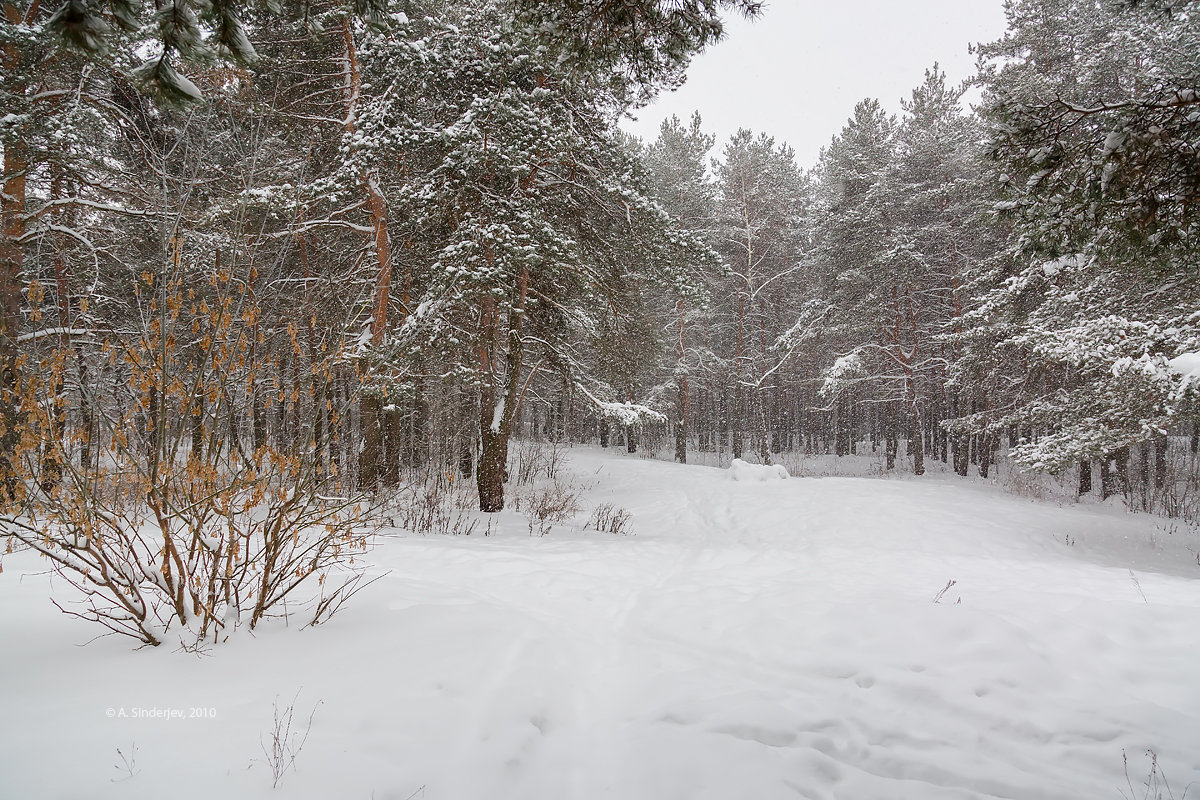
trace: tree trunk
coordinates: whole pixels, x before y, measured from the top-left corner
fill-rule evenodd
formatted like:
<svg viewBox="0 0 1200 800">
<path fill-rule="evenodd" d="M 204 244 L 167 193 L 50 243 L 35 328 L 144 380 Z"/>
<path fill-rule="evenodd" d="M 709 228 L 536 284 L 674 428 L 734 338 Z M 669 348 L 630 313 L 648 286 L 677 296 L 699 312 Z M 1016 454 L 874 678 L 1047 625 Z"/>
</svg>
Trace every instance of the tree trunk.
<svg viewBox="0 0 1200 800">
<path fill-rule="evenodd" d="M 313 389 L 314 401 L 312 425 L 313 429 L 313 452 L 314 466 L 318 475 L 323 477 L 325 472 L 327 441 L 327 400 L 329 389 L 327 380 L 321 375 L 315 373 L 313 377 Z M 249 399 L 253 405 L 253 396 Z"/>
<path fill-rule="evenodd" d="M 988 478 L 992 459 L 992 438 L 990 434 L 984 434 L 981 438 L 979 448 L 979 475 L 983 478 Z"/>
<path fill-rule="evenodd" d="M 743 434 L 743 419 L 744 393 L 739 382 L 734 393 L 734 408 L 731 416 L 730 433 L 731 440 L 730 444 L 733 458 L 742 458 L 744 445 Z"/>
<path fill-rule="evenodd" d="M 198 463 L 202 461 L 204 456 L 205 418 L 205 392 L 202 384 L 195 400 L 196 406 L 192 414 L 191 425 L 191 450 L 189 454 L 189 460 L 193 460 Z"/>
<path fill-rule="evenodd" d="M 686 463 L 686 456 L 688 433 L 689 401 L 689 390 L 688 377 L 686 369 L 685 324 L 684 302 L 681 298 L 677 303 L 678 323 L 678 341 L 676 373 L 677 377 L 677 392 L 675 436 L 675 460 L 679 463 Z"/>
<path fill-rule="evenodd" d="M 386 329 L 391 280 L 391 252 L 386 201 L 378 184 L 378 175 L 368 171 L 359 176 L 361 187 L 366 195 L 366 208 L 370 218 L 377 270 L 370 326 L 372 344 L 379 345 L 383 343 Z M 361 91 L 361 76 L 350 16 L 343 20 L 343 38 L 345 49 L 346 85 L 346 115 L 343 127 L 347 133 L 354 134 L 357 129 L 357 109 Z"/>
<path fill-rule="evenodd" d="M 1080 496 L 1091 493 L 1093 489 L 1092 472 L 1092 465 L 1089 459 L 1080 460 L 1079 467 L 1079 488 L 1078 493 Z"/>
<path fill-rule="evenodd" d="M 507 353 L 502 359 L 498 341 L 501 328 L 500 314 L 492 297 L 485 298 L 481 312 L 479 355 L 478 369 L 481 380 L 480 422 L 481 450 L 476 472 L 480 511 L 497 512 L 503 510 L 505 502 L 503 485 L 505 478 L 509 437 L 512 421 L 516 413 L 523 359 L 522 323 L 524 318 L 529 275 L 526 271 L 519 278 L 507 326 Z M 506 380 L 500 384 L 496 367 L 503 367 Z"/>
<path fill-rule="evenodd" d="M 919 410 L 914 403 L 911 408 L 910 415 L 910 448 L 913 461 L 913 470 L 915 475 L 921 475 L 925 474 L 924 457 L 924 443 Z"/>
<path fill-rule="evenodd" d="M 381 399 L 378 395 L 368 392 L 363 394 L 360 403 L 360 426 L 362 441 L 362 449 L 359 456 L 359 465 L 358 478 L 359 488 L 366 491 L 374 491 L 379 487 L 382 434 L 380 423 Z"/>
<path fill-rule="evenodd" d="M 386 454 L 382 476 L 382 483 L 387 488 L 396 488 L 400 481 L 400 452 L 402 448 L 402 433 L 403 423 L 400 409 L 394 404 L 383 411 L 383 427 L 384 442 Z"/>
<path fill-rule="evenodd" d="M 756 408 L 756 427 L 755 436 L 758 453 L 761 463 L 768 465 L 772 464 L 768 435 L 768 425 L 766 417 L 766 399 L 765 392 L 761 389 L 755 393 L 754 401 Z"/>
<path fill-rule="evenodd" d="M 884 433 L 886 468 L 890 472 L 895 466 L 895 462 L 898 449 L 898 434 L 896 422 L 896 415 L 891 403 L 886 403 L 884 409 Z"/>
<path fill-rule="evenodd" d="M 1138 470 L 1138 481 L 1142 497 L 1142 504 L 1143 510 L 1149 510 L 1149 504 L 1151 473 L 1150 464 L 1152 457 L 1152 448 L 1150 442 L 1143 442 L 1139 447 Z"/>
<path fill-rule="evenodd" d="M 1154 440 L 1155 465 L 1154 476 L 1154 485 L 1156 490 L 1161 490 L 1165 487 L 1167 478 L 1167 460 L 1168 438 L 1165 434 L 1158 434 Z"/>
<path fill-rule="evenodd" d="M 20 436 L 21 412 L 20 412 L 17 339 L 19 331 L 23 276 L 23 250 L 18 240 L 25 232 L 27 147 L 17 134 L 4 140 L 4 181 L 0 195 L 0 504 L 16 491 L 16 466 L 10 457 L 16 452 Z M 8 74 L 18 74 L 22 66 L 17 45 L 5 45 L 0 63 Z M 15 3 L 7 2 L 3 6 L 5 21 L 14 27 L 24 21 Z M 24 95 L 24 86 L 14 89 Z"/>
<path fill-rule="evenodd" d="M 503 484 L 506 453 L 500 432 L 492 429 L 491 422 L 491 405 L 485 401 L 494 400 L 489 390 L 483 394 L 484 406 L 488 413 L 481 414 L 481 449 L 476 476 L 479 495 L 480 510 L 489 513 L 503 510 L 505 501 Z"/>
<path fill-rule="evenodd" d="M 1116 462 L 1116 473 L 1119 490 L 1127 493 L 1129 490 L 1129 462 L 1130 452 L 1127 446 L 1117 451 L 1115 458 Z"/>
</svg>

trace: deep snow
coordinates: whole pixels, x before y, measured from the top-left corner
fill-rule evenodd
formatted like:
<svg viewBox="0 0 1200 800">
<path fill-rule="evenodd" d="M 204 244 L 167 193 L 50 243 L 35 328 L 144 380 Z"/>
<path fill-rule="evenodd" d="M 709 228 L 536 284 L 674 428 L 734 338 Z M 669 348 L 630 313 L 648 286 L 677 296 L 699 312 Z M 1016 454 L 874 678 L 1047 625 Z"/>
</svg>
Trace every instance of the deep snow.
<svg viewBox="0 0 1200 800">
<path fill-rule="evenodd" d="M 1058 507 L 945 481 L 832 478 L 740 483 L 719 470 L 581 449 L 572 452 L 572 470 L 590 486 L 587 504 L 614 503 L 632 512 L 630 537 L 579 530 L 584 519 L 534 538 L 520 514 L 504 512 L 499 536 L 454 538 L 386 537 L 368 558 L 388 573 L 321 629 L 278 628 L 232 640 L 200 656 L 162 649 L 136 651 L 113 636 L 79 647 L 96 632 L 49 605 L 47 576 L 28 552 L 5 556 L 0 595 L 0 798 L 223 798 L 260 797 L 491 800 L 770 798 L 1002 798 L 1074 800 L 1142 795 L 1153 749 L 1177 799 L 1200 774 L 1200 571 L 1191 542 L 1159 520 L 1103 508 Z M 316 712 L 295 769 L 273 790 L 259 739 L 270 731 L 275 698 L 286 707 L 296 695 L 296 726 Z M 178 708 L 183 719 L 134 717 Z M 137 749 L 132 771 L 118 757 Z"/>
</svg>

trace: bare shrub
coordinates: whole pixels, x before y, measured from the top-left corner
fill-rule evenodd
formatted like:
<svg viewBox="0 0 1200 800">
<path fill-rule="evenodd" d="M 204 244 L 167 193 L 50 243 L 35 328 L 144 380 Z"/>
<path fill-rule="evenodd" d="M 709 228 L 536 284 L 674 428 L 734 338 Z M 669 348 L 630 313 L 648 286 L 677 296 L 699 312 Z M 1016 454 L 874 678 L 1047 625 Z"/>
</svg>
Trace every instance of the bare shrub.
<svg viewBox="0 0 1200 800">
<path fill-rule="evenodd" d="M 116 748 L 117 760 L 112 767 L 120 773 L 119 777 L 111 779 L 111 782 L 122 782 L 130 779 L 136 776 L 140 771 L 136 764 L 136 759 L 138 748 L 134 741 L 125 752 L 120 747 Z"/>
<path fill-rule="evenodd" d="M 1147 775 L 1144 780 L 1139 782 L 1139 786 L 1135 788 L 1129 773 L 1129 759 L 1127 754 L 1122 750 L 1122 756 L 1128 794 L 1124 790 L 1120 790 L 1121 797 L 1125 800 L 1176 800 L 1176 797 L 1159 762 L 1157 753 L 1152 749 L 1146 749 L 1145 756 L 1149 762 Z M 1186 800 L 1193 784 L 1184 787 L 1183 793 L 1178 800 Z"/>
<path fill-rule="evenodd" d="M 1017 469 L 1006 470 L 1000 481 L 1005 491 L 1020 496 L 1038 500 L 1047 500 L 1049 495 L 1044 484 L 1045 478 L 1041 474 L 1023 472 Z"/>
<path fill-rule="evenodd" d="M 353 558 L 367 549 L 371 533 L 359 498 L 322 456 L 325 434 L 297 424 L 287 437 L 270 438 L 253 424 L 271 407 L 296 418 L 318 406 L 299 392 L 262 392 L 263 372 L 270 368 L 252 331 L 259 312 L 244 282 L 219 269 L 206 287 L 187 289 L 184 280 L 145 275 L 148 324 L 133 337 L 112 337 L 89 351 L 70 341 L 43 353 L 29 352 L 30 365 L 7 400 L 21 403 L 20 425 L 0 496 L 0 531 L 42 554 L 77 595 L 53 600 L 64 611 L 151 646 L 175 637 L 186 647 L 220 640 L 241 623 L 253 628 L 268 617 L 285 615 L 305 586 L 318 583 L 327 594 L 336 574 L 356 582 Z M 312 355 L 307 366 L 316 375 L 327 376 L 344 356 L 332 350 Z M 282 334 L 294 354 L 303 352 L 295 327 Z M 347 408 L 329 403 L 329 419 L 336 422 Z M 81 411 L 71 416 L 64 411 L 70 398 Z M 181 243 L 173 253 L 173 268 L 180 269 Z M 249 428 L 229 421 L 251 420 Z"/>
<path fill-rule="evenodd" d="M 595 508 L 585 528 L 607 533 L 624 535 L 628 534 L 628 524 L 632 516 L 626 509 L 610 504 L 601 504 Z"/>
<path fill-rule="evenodd" d="M 354 570 L 349 578 L 334 585 L 331 591 L 322 591 L 321 595 L 315 600 L 313 613 L 307 625 L 315 625 L 331 619 L 351 598 L 370 585 L 388 575 L 390 571 L 377 575 L 367 580 L 365 571 L 359 570 Z M 323 579 L 318 581 L 323 588 L 327 582 Z"/>
<path fill-rule="evenodd" d="M 275 699 L 273 709 L 273 727 L 260 737 L 260 746 L 264 756 L 264 760 L 271 771 L 273 780 L 272 787 L 277 788 L 284 775 L 290 770 L 296 770 L 295 762 L 308 738 L 316 711 L 323 701 L 318 701 L 310 713 L 301 731 L 295 718 L 295 707 L 299 694 L 298 690 L 296 696 L 285 708 L 280 709 L 278 695 Z"/>
<path fill-rule="evenodd" d="M 145 505 L 121 489 L 107 494 L 59 495 L 59 500 L 24 518 L 7 520 L 16 537 L 51 561 L 57 574 L 80 594 L 76 601 L 53 602 L 65 612 L 153 646 L 165 642 L 172 628 L 185 646 L 210 638 L 217 642 L 242 622 L 253 629 L 265 618 L 285 614 L 283 603 L 311 578 L 323 585 L 335 568 L 367 549 L 370 532 L 360 524 L 361 507 L 352 501 L 321 498 L 314 492 L 267 479 L 234 483 L 196 498 L 193 486 L 167 484 L 150 493 Z M 347 585 L 357 580 L 357 570 L 348 569 Z"/>
<path fill-rule="evenodd" d="M 565 461 L 568 448 L 560 442 L 552 442 L 528 440 L 516 440 L 510 449 L 509 466 L 509 478 L 518 486 L 530 485 L 541 479 L 556 480 Z"/>
<path fill-rule="evenodd" d="M 406 490 L 397 496 L 397 504 L 391 519 L 395 526 L 419 535 L 442 535 L 460 536 L 472 535 L 478 524 L 478 519 L 473 515 L 474 499 L 469 482 L 459 479 L 453 472 L 445 473 L 428 473 L 408 486 Z"/>
<path fill-rule="evenodd" d="M 1200 526 L 1200 453 L 1191 452 L 1189 444 L 1183 437 L 1170 437 L 1165 457 L 1167 462 L 1162 486 L 1155 485 L 1151 493 L 1150 509 L 1169 517 L 1181 519 L 1193 525 Z"/>
<path fill-rule="evenodd" d="M 673 442 L 669 442 L 668 431 L 666 425 L 647 422 L 636 426 L 636 432 L 639 448 L 639 454 L 642 459 L 650 460 L 663 458 L 662 454 L 670 448 L 670 455 L 673 459 Z"/>
<path fill-rule="evenodd" d="M 936 604 L 940 603 L 950 589 L 956 585 L 957 581 L 953 579 L 950 579 L 944 588 L 938 591 L 934 597 L 932 602 Z M 961 602 L 961 598 L 956 602 Z"/>
<path fill-rule="evenodd" d="M 573 483 L 565 483 L 555 480 L 551 485 L 538 488 L 526 493 L 518 503 L 528 520 L 529 534 L 543 536 L 555 525 L 570 519 L 579 512 L 582 489 Z"/>
</svg>

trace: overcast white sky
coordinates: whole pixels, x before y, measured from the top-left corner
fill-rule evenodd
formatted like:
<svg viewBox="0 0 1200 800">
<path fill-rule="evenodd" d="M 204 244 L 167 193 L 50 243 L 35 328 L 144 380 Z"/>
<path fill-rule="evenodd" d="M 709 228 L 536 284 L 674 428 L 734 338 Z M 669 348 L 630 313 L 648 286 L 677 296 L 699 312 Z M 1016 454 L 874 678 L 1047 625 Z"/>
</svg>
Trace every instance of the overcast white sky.
<svg viewBox="0 0 1200 800">
<path fill-rule="evenodd" d="M 673 113 L 686 120 L 693 110 L 700 110 L 706 131 L 717 134 L 717 153 L 726 139 L 741 126 L 769 134 L 795 148 L 801 166 L 813 165 L 820 150 L 842 127 L 858 100 L 876 96 L 887 109 L 899 114 L 900 103 L 923 78 L 924 70 L 937 61 L 955 83 L 973 73 L 974 57 L 967 51 L 970 43 L 998 39 L 1005 30 L 1002 0 L 773 0 L 757 22 L 728 19 L 726 39 L 692 61 L 686 85 L 638 112 L 638 121 L 627 121 L 623 127 L 649 141 L 656 138 L 660 122 Z"/>
</svg>

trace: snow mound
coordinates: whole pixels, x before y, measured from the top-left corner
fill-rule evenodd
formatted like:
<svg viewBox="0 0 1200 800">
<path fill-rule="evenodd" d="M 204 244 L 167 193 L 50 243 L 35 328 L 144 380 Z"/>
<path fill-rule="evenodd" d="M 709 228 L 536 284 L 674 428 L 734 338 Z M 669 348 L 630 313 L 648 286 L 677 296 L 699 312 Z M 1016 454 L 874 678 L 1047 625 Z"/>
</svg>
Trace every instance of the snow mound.
<svg viewBox="0 0 1200 800">
<path fill-rule="evenodd" d="M 729 478 L 735 481 L 763 482 L 778 479 L 787 479 L 790 475 L 783 465 L 758 465 L 734 458 L 729 469 Z"/>
<path fill-rule="evenodd" d="M 1182 375 L 1186 378 L 1200 377 L 1200 353 L 1184 353 L 1168 361 L 1168 365 L 1176 372 Z"/>
</svg>

